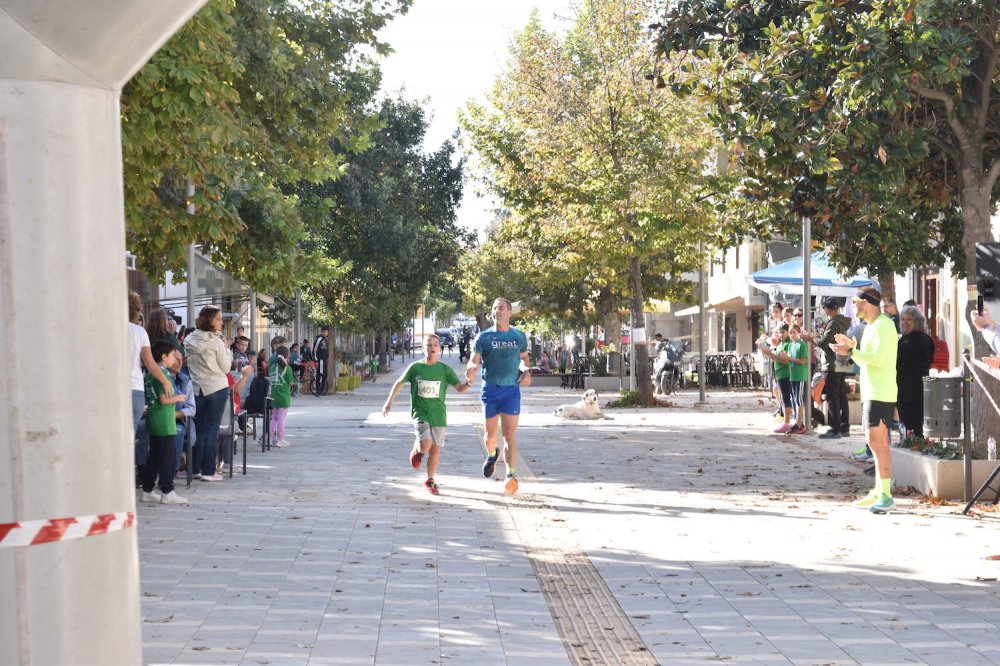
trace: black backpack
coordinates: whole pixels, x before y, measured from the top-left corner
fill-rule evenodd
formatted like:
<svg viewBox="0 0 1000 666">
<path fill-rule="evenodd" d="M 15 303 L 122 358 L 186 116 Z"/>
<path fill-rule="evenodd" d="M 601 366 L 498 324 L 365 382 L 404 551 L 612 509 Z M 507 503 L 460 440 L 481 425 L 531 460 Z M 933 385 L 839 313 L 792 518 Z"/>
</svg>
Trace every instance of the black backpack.
<svg viewBox="0 0 1000 666">
<path fill-rule="evenodd" d="M 246 400 L 243 404 L 243 408 L 250 414 L 264 414 L 266 403 L 270 388 L 270 381 L 267 377 L 258 375 L 253 378 Z"/>
</svg>

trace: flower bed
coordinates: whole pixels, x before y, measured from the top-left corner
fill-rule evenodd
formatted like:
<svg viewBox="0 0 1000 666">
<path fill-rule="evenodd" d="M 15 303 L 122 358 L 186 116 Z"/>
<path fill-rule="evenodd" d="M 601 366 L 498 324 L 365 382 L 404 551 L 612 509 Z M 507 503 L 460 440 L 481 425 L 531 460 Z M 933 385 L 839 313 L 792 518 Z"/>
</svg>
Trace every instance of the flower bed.
<svg viewBox="0 0 1000 666">
<path fill-rule="evenodd" d="M 892 462 L 893 484 L 898 487 L 910 486 L 927 495 L 949 499 L 964 499 L 964 461 L 960 459 L 946 459 L 921 453 L 905 448 L 893 447 L 891 452 Z M 998 463 L 994 461 L 972 460 L 972 490 L 974 493 L 986 479 Z"/>
</svg>

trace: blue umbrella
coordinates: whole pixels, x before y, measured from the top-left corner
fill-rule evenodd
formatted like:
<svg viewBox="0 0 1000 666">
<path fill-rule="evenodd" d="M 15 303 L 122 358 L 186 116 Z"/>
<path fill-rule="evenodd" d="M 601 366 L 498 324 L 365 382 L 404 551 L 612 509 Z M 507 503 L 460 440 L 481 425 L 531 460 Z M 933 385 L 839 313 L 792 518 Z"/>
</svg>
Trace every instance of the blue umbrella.
<svg viewBox="0 0 1000 666">
<path fill-rule="evenodd" d="M 852 296 L 858 288 L 870 286 L 879 287 L 879 282 L 867 276 L 859 275 L 842 278 L 836 268 L 830 265 L 825 253 L 817 252 L 811 255 L 810 265 L 811 293 L 817 296 Z M 747 276 L 747 282 L 752 286 L 765 291 L 778 291 L 782 293 L 802 295 L 803 291 L 803 259 L 799 257 L 773 265 Z"/>
</svg>

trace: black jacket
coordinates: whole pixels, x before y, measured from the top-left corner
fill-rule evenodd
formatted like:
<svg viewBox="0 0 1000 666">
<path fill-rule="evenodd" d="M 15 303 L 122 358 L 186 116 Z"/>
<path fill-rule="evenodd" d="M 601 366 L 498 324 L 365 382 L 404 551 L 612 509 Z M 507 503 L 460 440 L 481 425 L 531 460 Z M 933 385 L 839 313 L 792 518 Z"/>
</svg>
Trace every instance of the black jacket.
<svg viewBox="0 0 1000 666">
<path fill-rule="evenodd" d="M 835 338 L 836 334 L 845 334 L 850 326 L 850 319 L 844 315 L 838 314 L 829 321 L 825 329 L 822 337 L 816 342 L 816 346 L 823 352 L 823 358 L 822 369 L 825 371 L 832 371 L 834 367 L 836 354 L 829 346 L 836 343 Z"/>
<path fill-rule="evenodd" d="M 922 400 L 923 384 L 922 379 L 928 375 L 934 354 L 934 344 L 932 339 L 924 333 L 915 330 L 899 338 L 896 370 L 898 394 L 897 402 L 913 402 Z"/>
</svg>

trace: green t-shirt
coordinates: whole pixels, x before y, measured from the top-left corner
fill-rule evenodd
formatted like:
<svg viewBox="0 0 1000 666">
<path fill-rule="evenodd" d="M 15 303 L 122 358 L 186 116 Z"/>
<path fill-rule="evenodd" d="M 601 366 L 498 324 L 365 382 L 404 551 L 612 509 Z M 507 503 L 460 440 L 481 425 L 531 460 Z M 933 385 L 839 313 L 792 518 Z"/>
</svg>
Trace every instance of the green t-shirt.
<svg viewBox="0 0 1000 666">
<path fill-rule="evenodd" d="M 290 407 L 291 401 L 291 395 L 290 391 L 291 383 L 295 381 L 294 373 L 290 366 L 287 366 L 282 370 L 276 361 L 269 365 L 269 377 L 271 384 L 271 389 L 272 407 L 277 408 L 286 408 Z"/>
<path fill-rule="evenodd" d="M 783 363 L 776 359 L 773 361 L 774 373 L 776 379 L 790 379 L 790 368 L 788 363 Z M 782 341 L 772 350 L 776 356 L 782 352 L 788 353 L 790 341 Z"/>
<path fill-rule="evenodd" d="M 155 436 L 167 436 L 176 435 L 176 408 L 174 404 L 161 404 L 159 398 L 162 394 L 172 398 L 175 392 L 171 389 L 167 394 L 162 385 L 150 372 L 145 375 L 145 401 L 148 407 L 146 415 L 146 429 L 149 434 Z M 164 374 L 169 377 L 169 370 L 160 367 Z"/>
<path fill-rule="evenodd" d="M 443 427 L 447 426 L 445 395 L 448 384 L 454 386 L 462 383 L 453 369 L 442 361 L 431 365 L 419 361 L 411 364 L 400 379 L 400 383 L 411 383 L 411 417 L 417 421 L 422 421 L 433 427 Z"/>
<path fill-rule="evenodd" d="M 797 342 L 792 340 L 789 344 L 788 351 L 789 356 L 796 359 L 801 359 L 807 361 L 804 363 L 794 363 L 790 364 L 790 379 L 794 382 L 804 382 L 809 381 L 810 369 L 808 359 L 808 342 L 801 340 Z"/>
<path fill-rule="evenodd" d="M 874 321 L 866 326 L 860 342 L 850 356 L 860 367 L 860 386 L 862 400 L 896 403 L 897 399 L 896 366 L 898 346 L 898 336 L 893 321 L 881 313 Z"/>
</svg>

